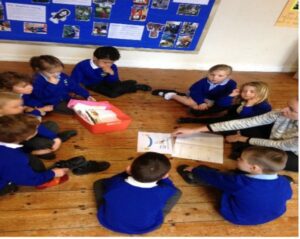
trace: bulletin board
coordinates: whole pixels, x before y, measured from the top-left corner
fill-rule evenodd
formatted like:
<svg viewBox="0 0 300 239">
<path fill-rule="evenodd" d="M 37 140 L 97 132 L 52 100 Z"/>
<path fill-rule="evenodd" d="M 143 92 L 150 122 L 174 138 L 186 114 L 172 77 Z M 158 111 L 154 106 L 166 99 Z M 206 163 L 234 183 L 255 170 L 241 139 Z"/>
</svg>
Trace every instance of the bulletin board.
<svg viewBox="0 0 300 239">
<path fill-rule="evenodd" d="M 215 1 L 216 0 L 0 0 L 0 40 L 56 43 L 77 45 L 107 45 L 125 47 L 157 49 L 164 50 L 191 51 L 196 49 L 198 43 Z"/>
</svg>

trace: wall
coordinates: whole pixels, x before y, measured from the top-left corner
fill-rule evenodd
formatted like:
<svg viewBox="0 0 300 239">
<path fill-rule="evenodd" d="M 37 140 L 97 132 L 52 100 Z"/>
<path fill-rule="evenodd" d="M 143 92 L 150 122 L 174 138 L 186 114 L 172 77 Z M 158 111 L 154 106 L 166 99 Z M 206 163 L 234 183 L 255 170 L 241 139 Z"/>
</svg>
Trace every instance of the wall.
<svg viewBox="0 0 300 239">
<path fill-rule="evenodd" d="M 232 65 L 235 70 L 242 71 L 290 72 L 297 70 L 298 62 L 298 29 L 285 27 L 276 27 L 274 25 L 284 6 L 288 0 L 218 0 L 215 9 L 215 13 L 210 20 L 209 26 L 205 37 L 200 45 L 198 52 L 189 53 L 159 52 L 128 49 L 121 50 L 122 58 L 118 61 L 118 66 L 131 67 L 172 69 L 195 69 L 204 70 L 217 63 L 224 63 Z M 74 64 L 83 59 L 91 57 L 94 48 L 73 46 L 24 44 L 18 43 L 0 43 L 1 49 L 0 61 L 27 61 L 32 56 L 42 54 L 52 54 L 58 57 L 66 64 Z"/>
</svg>

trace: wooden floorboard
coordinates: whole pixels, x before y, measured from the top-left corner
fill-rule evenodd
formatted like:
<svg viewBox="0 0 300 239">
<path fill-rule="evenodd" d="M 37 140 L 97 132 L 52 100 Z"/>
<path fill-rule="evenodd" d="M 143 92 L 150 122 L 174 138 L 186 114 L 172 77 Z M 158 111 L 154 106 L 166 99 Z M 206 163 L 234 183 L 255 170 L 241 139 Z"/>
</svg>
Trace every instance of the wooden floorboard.
<svg viewBox="0 0 300 239">
<path fill-rule="evenodd" d="M 172 101 L 166 101 L 159 97 L 153 96 L 148 92 L 137 92 L 139 93 L 125 95 L 115 99 L 110 99 L 91 93 L 99 101 L 108 100 L 127 114 L 133 119 L 127 130 L 123 131 L 103 134 L 92 134 L 81 125 L 75 117 L 54 114 L 46 116 L 44 120 L 54 120 L 59 124 L 62 130 L 71 129 L 77 129 L 79 135 L 64 143 L 57 153 L 57 160 L 64 159 L 83 154 L 87 159 L 110 161 L 111 166 L 107 171 L 95 174 L 77 176 L 70 173 L 69 181 L 59 186 L 40 191 L 30 187 L 21 187 L 17 194 L 0 197 L 0 236 L 125 236 L 122 234 L 113 232 L 102 227 L 97 221 L 95 204 L 92 185 L 95 180 L 111 176 L 124 170 L 138 154 L 136 151 L 138 131 L 163 132 L 172 132 L 177 125 L 176 118 L 189 115 L 186 108 Z M 172 166 L 170 177 L 179 188 L 183 191 L 183 195 L 178 204 L 166 218 L 161 228 L 143 236 L 223 236 L 227 237 L 238 236 L 298 236 L 298 173 L 284 172 L 294 178 L 297 183 L 292 186 L 294 194 L 292 199 L 287 203 L 287 212 L 277 220 L 263 225 L 255 226 L 238 226 L 225 221 L 219 214 L 217 209 L 220 194 L 216 189 L 192 186 L 185 183 L 176 172 L 176 166 L 183 163 L 197 165 L 197 161 L 175 158 L 171 158 Z M 205 72 L 195 71 L 120 68 L 120 74 L 123 79 L 134 79 L 140 82 L 149 84 L 154 88 L 171 88 L 184 92 L 194 82 L 204 76 Z M 261 80 L 269 84 L 271 90 L 270 101 L 274 108 L 282 108 L 291 96 L 296 96 L 298 92 L 298 83 L 290 73 L 234 72 L 233 77 L 239 85 L 248 81 Z M 10 70 L 27 73 L 32 73 L 27 63 L 1 62 L 0 71 Z M 236 162 L 228 158 L 231 145 L 224 143 L 224 164 L 204 164 L 224 170 L 235 168 Z M 67 65 L 65 69 L 69 74 L 73 66 Z M 45 161 L 46 166 L 50 166 L 53 162 Z"/>
</svg>

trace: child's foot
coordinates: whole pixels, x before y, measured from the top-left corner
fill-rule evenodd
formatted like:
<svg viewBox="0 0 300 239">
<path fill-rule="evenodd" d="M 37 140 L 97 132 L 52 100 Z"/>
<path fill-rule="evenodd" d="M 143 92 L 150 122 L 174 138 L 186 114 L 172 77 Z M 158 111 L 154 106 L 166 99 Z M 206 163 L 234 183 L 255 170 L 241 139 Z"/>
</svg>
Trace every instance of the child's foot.
<svg viewBox="0 0 300 239">
<path fill-rule="evenodd" d="M 48 160 L 52 160 L 56 158 L 56 157 L 55 153 L 52 152 L 50 153 L 45 154 L 37 155 L 36 156 L 42 159 Z"/>
<path fill-rule="evenodd" d="M 174 90 L 160 89 L 156 89 L 158 90 L 153 90 L 152 93 L 152 95 L 162 96 L 163 97 L 166 93 L 170 93 L 171 92 L 178 93 Z"/>
<path fill-rule="evenodd" d="M 99 162 L 91 160 L 90 161 L 86 161 L 83 165 L 72 170 L 72 172 L 76 175 L 81 175 L 91 173 L 100 172 L 105 170 L 109 168 L 111 163 L 104 161 Z"/>
<path fill-rule="evenodd" d="M 190 166 L 187 165 L 179 165 L 177 168 L 177 170 L 178 174 L 182 177 L 185 182 L 189 184 L 195 184 L 197 183 L 192 173 L 192 172 L 187 171 L 184 169 Z"/>
<path fill-rule="evenodd" d="M 55 186 L 63 183 L 67 181 L 69 177 L 68 176 L 67 174 L 61 177 L 56 177 L 52 179 L 52 180 L 45 183 L 41 185 L 35 187 L 38 189 L 43 189 Z"/>
<path fill-rule="evenodd" d="M 168 100 L 172 99 L 174 95 L 176 95 L 178 94 L 174 92 L 170 92 L 165 94 L 164 95 L 164 99 Z"/>
<path fill-rule="evenodd" d="M 64 131 L 57 134 L 58 136 L 62 141 L 63 142 L 64 142 L 71 138 L 72 137 L 77 135 L 77 131 L 75 130 L 66 130 L 68 131 Z"/>
<path fill-rule="evenodd" d="M 136 90 L 147 91 L 151 91 L 152 89 L 149 85 L 143 84 L 136 84 Z"/>
</svg>

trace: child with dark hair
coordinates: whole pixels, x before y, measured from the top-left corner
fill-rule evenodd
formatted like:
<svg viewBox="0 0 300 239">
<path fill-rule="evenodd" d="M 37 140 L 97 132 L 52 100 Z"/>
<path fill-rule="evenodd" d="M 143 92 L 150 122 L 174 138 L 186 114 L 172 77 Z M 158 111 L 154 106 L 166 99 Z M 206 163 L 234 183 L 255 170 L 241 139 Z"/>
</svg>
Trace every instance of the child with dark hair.
<svg viewBox="0 0 300 239">
<path fill-rule="evenodd" d="M 286 203 L 292 196 L 292 192 L 289 179 L 285 176 L 278 175 L 277 173 L 285 168 L 287 160 L 287 156 L 285 152 L 279 149 L 256 146 L 245 148 L 237 162 L 238 169 L 245 173 L 231 173 L 221 172 L 215 169 L 204 166 L 192 167 L 185 165 L 178 166 L 177 171 L 187 183 L 214 187 L 222 191 L 222 198 L 220 202 L 220 213 L 224 218 L 234 224 L 243 225 L 256 225 L 266 223 L 275 219 L 283 215 L 286 210 Z"/>
<path fill-rule="evenodd" d="M 120 59 L 120 54 L 118 50 L 114 47 L 109 46 L 107 47 L 99 47 L 94 51 L 93 55 L 93 59 L 84 60 L 78 63 L 74 68 L 71 75 L 72 80 L 82 84 L 88 89 L 101 94 L 108 97 L 113 98 L 120 96 L 127 93 L 133 93 L 139 90 L 144 91 L 150 91 L 151 87 L 147 85 L 143 84 L 139 84 L 134 80 L 130 80 L 120 81 L 118 73 L 118 69 L 114 62 Z"/>
<path fill-rule="evenodd" d="M 136 158 L 132 164 L 128 166 L 126 172 L 119 174 L 107 179 L 100 179 L 94 183 L 94 188 L 98 212 L 98 220 L 103 226 L 111 230 L 123 233 L 132 234 L 140 234 L 152 231 L 160 227 L 163 222 L 164 218 L 171 210 L 175 206 L 181 195 L 181 191 L 175 187 L 168 177 L 168 173 L 171 167 L 169 160 L 166 156 L 158 153 L 148 152 Z"/>
<path fill-rule="evenodd" d="M 83 88 L 75 82 L 69 79 L 69 76 L 62 72 L 64 67 L 63 63 L 57 58 L 53 56 L 49 55 L 43 55 L 39 56 L 33 57 L 30 60 L 30 64 L 35 73 L 33 84 L 33 89 L 32 93 L 25 98 L 25 105 L 33 107 L 43 107 L 49 105 L 53 107 L 53 111 L 59 113 L 72 115 L 74 113 L 73 110 L 68 108 L 67 105 L 68 102 L 71 98 L 70 94 L 74 93 L 88 100 L 95 101 L 94 97 L 91 97 L 88 91 Z"/>
<path fill-rule="evenodd" d="M 67 179 L 66 175 L 69 169 L 63 168 L 55 168 L 47 171 L 44 165 L 38 158 L 30 157 L 23 152 L 21 142 L 29 139 L 36 135 L 37 128 L 40 122 L 37 118 L 31 115 L 20 114 L 16 115 L 4 116 L 0 117 L 0 195 L 3 195 L 17 191 L 17 185 L 36 186 L 40 188 L 44 188 L 50 185 L 53 186 L 61 183 Z M 55 178 L 59 176 L 59 179 Z"/>
</svg>

